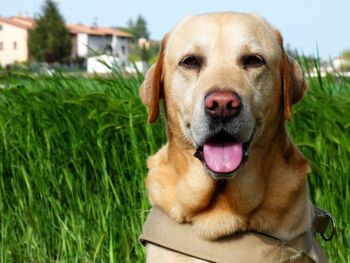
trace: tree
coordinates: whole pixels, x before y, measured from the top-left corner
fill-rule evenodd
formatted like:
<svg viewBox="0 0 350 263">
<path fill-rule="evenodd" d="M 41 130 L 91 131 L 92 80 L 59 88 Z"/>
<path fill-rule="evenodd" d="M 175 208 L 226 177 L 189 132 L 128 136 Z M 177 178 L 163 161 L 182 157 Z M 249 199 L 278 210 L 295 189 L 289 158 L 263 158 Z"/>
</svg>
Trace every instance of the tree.
<svg viewBox="0 0 350 263">
<path fill-rule="evenodd" d="M 343 51 L 340 56 L 341 58 L 345 60 L 350 61 L 350 49 Z"/>
<path fill-rule="evenodd" d="M 132 34 L 135 38 L 136 39 L 142 38 L 149 39 L 149 32 L 147 28 L 147 23 L 145 19 L 142 15 L 139 15 L 136 20 L 136 22 L 134 22 L 131 18 L 127 23 L 127 31 Z"/>
<path fill-rule="evenodd" d="M 29 52 L 34 59 L 41 62 L 46 62 L 50 63 L 55 62 L 68 62 L 71 51 L 71 38 L 67 29 L 65 23 L 64 19 L 59 12 L 57 5 L 54 1 L 50 0 L 46 0 L 42 8 L 42 13 L 36 21 L 35 28 L 29 31 Z"/>
<path fill-rule="evenodd" d="M 147 27 L 147 23 L 145 19 L 142 15 L 139 15 L 135 22 L 133 19 L 129 19 L 127 23 L 127 28 L 119 28 L 133 35 L 134 36 L 133 40 L 129 44 L 129 61 L 135 61 L 139 60 L 146 61 L 152 64 L 155 62 L 159 52 L 159 42 L 149 40 L 150 34 Z M 145 38 L 149 45 L 139 45 L 138 39 Z"/>
<path fill-rule="evenodd" d="M 149 50 L 148 50 L 144 47 L 139 48 L 141 49 L 140 52 L 140 57 L 142 61 L 149 61 L 150 57 Z"/>
<path fill-rule="evenodd" d="M 135 29 L 135 30 L 137 34 L 138 38 L 142 38 L 149 39 L 149 33 L 147 27 L 147 23 L 145 19 L 140 15 L 139 15 L 136 22 Z"/>
<path fill-rule="evenodd" d="M 341 68 L 344 72 L 345 71 L 349 72 L 350 70 L 350 49 L 346 49 L 348 50 L 343 51 L 340 56 L 341 60 L 342 58 L 342 63 Z"/>
</svg>

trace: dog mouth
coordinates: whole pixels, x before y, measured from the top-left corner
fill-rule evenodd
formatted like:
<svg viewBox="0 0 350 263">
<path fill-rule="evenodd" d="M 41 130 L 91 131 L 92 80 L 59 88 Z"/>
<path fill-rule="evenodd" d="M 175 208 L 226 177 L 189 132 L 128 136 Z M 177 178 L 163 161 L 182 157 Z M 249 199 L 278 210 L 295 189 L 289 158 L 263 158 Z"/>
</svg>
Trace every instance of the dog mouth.
<svg viewBox="0 0 350 263">
<path fill-rule="evenodd" d="M 202 145 L 197 148 L 194 156 L 200 160 L 205 164 L 206 168 L 214 174 L 214 177 L 224 178 L 227 177 L 232 177 L 233 175 L 248 158 L 248 151 L 251 140 L 244 142 L 240 142 L 227 132 L 222 131 L 211 137 Z"/>
</svg>

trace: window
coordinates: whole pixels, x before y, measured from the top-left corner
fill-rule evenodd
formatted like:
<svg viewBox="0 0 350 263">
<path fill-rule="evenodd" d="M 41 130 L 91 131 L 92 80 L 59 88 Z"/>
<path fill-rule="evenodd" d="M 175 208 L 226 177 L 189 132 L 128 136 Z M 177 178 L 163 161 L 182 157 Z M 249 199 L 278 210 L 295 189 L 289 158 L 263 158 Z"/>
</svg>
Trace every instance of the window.
<svg viewBox="0 0 350 263">
<path fill-rule="evenodd" d="M 0 25 L 0 31 L 3 30 L 3 25 Z"/>
<path fill-rule="evenodd" d="M 3 50 L 3 42 L 0 42 L 0 50 Z"/>
<path fill-rule="evenodd" d="M 16 50 L 17 48 L 17 42 L 15 42 L 17 41 L 13 42 L 13 49 Z"/>
<path fill-rule="evenodd" d="M 105 47 L 105 51 L 109 54 L 113 53 L 112 52 L 112 46 L 109 44 L 108 43 Z"/>
<path fill-rule="evenodd" d="M 122 49 L 122 52 L 125 56 L 126 52 L 126 47 L 124 45 L 120 48 Z"/>
</svg>

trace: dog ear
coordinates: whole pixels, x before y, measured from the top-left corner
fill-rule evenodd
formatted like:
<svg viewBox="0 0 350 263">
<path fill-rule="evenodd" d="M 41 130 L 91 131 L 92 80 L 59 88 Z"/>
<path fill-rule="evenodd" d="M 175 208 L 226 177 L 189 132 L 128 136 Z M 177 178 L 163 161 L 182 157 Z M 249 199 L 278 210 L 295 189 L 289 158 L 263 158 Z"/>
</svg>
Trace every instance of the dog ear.
<svg viewBox="0 0 350 263">
<path fill-rule="evenodd" d="M 148 122 L 153 123 L 157 120 L 159 113 L 159 101 L 162 95 L 163 89 L 163 72 L 164 54 L 168 37 L 167 34 L 163 39 L 161 45 L 159 55 L 156 63 L 150 67 L 145 76 L 144 82 L 140 86 L 139 94 L 143 103 L 148 109 Z"/>
<path fill-rule="evenodd" d="M 298 63 L 284 51 L 282 38 L 281 34 L 277 31 L 277 38 L 282 50 L 281 65 L 281 75 L 282 83 L 283 95 L 284 115 L 286 120 L 290 121 L 292 113 L 291 109 L 293 104 L 295 104 L 301 100 L 305 94 L 307 89 L 306 81 L 305 81 L 302 70 Z"/>
</svg>

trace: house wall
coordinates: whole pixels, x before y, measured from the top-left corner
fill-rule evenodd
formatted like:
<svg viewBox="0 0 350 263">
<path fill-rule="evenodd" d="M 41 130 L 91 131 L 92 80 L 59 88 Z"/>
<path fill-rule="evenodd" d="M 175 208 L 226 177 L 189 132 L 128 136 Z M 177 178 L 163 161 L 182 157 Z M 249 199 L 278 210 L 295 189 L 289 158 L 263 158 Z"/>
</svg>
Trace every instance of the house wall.
<svg viewBox="0 0 350 263">
<path fill-rule="evenodd" d="M 87 33 L 71 33 L 72 45 L 71 58 L 81 57 L 82 58 L 86 58 L 102 54 L 108 54 L 118 58 L 122 63 L 123 65 L 127 65 L 129 52 L 128 47 L 128 38 L 122 37 L 118 37 L 114 35 L 90 35 Z M 19 26 L 15 26 L 0 20 L 0 65 L 5 66 L 13 63 L 17 61 L 22 62 L 30 60 L 28 49 L 28 30 Z"/>
<path fill-rule="evenodd" d="M 113 54 L 114 55 L 119 58 L 122 62 L 122 63 L 127 64 L 128 60 L 129 51 L 128 48 L 128 38 L 113 36 L 112 44 Z"/>
<path fill-rule="evenodd" d="M 110 36 L 101 36 L 89 35 L 88 38 L 88 45 L 89 49 L 88 52 L 88 56 L 94 56 L 107 53 L 106 52 L 108 47 L 111 48 L 112 37 Z"/>
<path fill-rule="evenodd" d="M 77 56 L 80 57 L 87 57 L 88 55 L 88 35 L 85 33 L 78 33 L 77 36 L 77 43 L 76 41 L 77 47 Z"/>
<path fill-rule="evenodd" d="M 78 49 L 77 42 L 77 35 L 73 34 L 70 34 L 71 40 L 71 58 L 73 59 L 77 57 L 77 47 Z"/>
<path fill-rule="evenodd" d="M 87 59 L 87 72 L 90 73 L 94 73 L 107 74 L 112 72 L 113 68 L 116 69 L 120 69 L 122 66 L 120 59 L 110 55 L 100 55 L 102 56 L 91 57 Z"/>
<path fill-rule="evenodd" d="M 78 56 L 83 57 L 87 57 L 96 56 L 102 54 L 110 53 L 110 54 L 119 58 L 122 62 L 122 63 L 126 65 L 128 61 L 129 50 L 128 49 L 128 39 L 110 35 L 106 36 L 98 36 L 82 34 L 78 34 L 77 43 L 78 41 Z M 108 48 L 112 49 L 108 52 Z"/>
<path fill-rule="evenodd" d="M 26 29 L 20 28 L 0 21 L 0 65 L 5 66 L 11 64 L 15 62 L 21 62 L 28 61 L 28 48 L 27 44 L 28 34 Z"/>
</svg>

